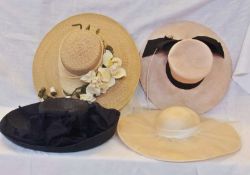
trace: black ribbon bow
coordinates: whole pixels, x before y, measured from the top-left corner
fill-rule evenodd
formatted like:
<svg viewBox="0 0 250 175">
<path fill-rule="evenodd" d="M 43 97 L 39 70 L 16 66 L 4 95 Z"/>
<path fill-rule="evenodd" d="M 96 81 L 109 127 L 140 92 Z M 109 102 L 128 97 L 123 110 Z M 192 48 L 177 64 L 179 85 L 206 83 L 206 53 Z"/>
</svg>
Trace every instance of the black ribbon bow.
<svg viewBox="0 0 250 175">
<path fill-rule="evenodd" d="M 157 52 L 162 51 L 169 52 L 173 45 L 182 40 L 177 40 L 170 37 L 164 36 L 166 37 L 150 40 L 148 41 L 144 50 L 142 57 L 144 57 L 152 55 Z M 224 52 L 221 43 L 214 39 L 206 36 L 197 36 L 193 38 L 202 42 L 208 46 L 212 52 L 212 53 L 220 55 L 223 59 L 224 57 Z"/>
</svg>

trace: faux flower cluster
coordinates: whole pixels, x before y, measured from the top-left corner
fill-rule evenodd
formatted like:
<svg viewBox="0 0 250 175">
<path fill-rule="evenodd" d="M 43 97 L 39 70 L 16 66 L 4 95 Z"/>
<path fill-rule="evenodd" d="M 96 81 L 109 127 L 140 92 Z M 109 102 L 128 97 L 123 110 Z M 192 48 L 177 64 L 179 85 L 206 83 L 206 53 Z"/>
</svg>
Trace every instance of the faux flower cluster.
<svg viewBox="0 0 250 175">
<path fill-rule="evenodd" d="M 103 55 L 103 60 L 102 64 L 97 70 L 97 71 L 92 70 L 88 72 L 88 73 L 82 76 L 81 76 L 80 80 L 87 84 L 86 91 L 86 93 L 82 94 L 80 94 L 80 99 L 83 100 L 90 102 L 94 102 L 96 99 L 96 97 L 107 92 L 108 89 L 115 85 L 117 79 L 121 79 L 121 78 L 126 76 L 126 71 L 122 66 L 122 61 L 120 58 L 116 57 L 112 54 L 110 50 L 105 50 L 104 54 Z"/>
</svg>

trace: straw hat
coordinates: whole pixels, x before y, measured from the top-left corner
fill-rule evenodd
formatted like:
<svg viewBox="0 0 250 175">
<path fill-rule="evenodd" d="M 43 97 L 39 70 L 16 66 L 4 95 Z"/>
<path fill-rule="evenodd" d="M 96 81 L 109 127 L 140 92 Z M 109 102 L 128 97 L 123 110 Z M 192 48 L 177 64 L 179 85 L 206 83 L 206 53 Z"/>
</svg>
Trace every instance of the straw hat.
<svg viewBox="0 0 250 175">
<path fill-rule="evenodd" d="M 75 90 L 80 90 L 82 94 L 76 94 L 83 99 L 91 101 L 95 100 L 105 107 L 110 108 L 120 109 L 128 103 L 134 92 L 140 77 L 140 61 L 137 49 L 133 40 L 126 30 L 119 24 L 115 21 L 105 16 L 88 13 L 74 16 L 67 19 L 56 25 L 45 37 L 42 41 L 35 55 L 33 66 L 33 80 L 36 91 L 39 92 L 43 87 L 48 90 L 56 91 L 58 97 L 69 96 Z M 90 88 L 85 88 L 93 81 L 103 81 L 101 85 L 92 84 Z M 86 90 L 87 92 L 82 92 Z"/>
<path fill-rule="evenodd" d="M 229 124 L 206 118 L 200 116 L 189 108 L 178 106 L 174 106 L 161 111 L 159 110 L 153 110 L 127 116 L 120 118 L 118 125 L 118 134 L 122 141 L 130 148 L 141 155 L 151 158 L 164 161 L 183 162 L 203 160 L 214 158 L 232 153 L 240 149 L 241 145 L 239 136 L 233 128 Z"/>
<path fill-rule="evenodd" d="M 182 105 L 187 106 L 200 113 L 206 112 L 218 104 L 227 92 L 231 79 L 232 69 L 230 56 L 224 42 L 210 29 L 200 24 L 192 22 L 184 21 L 169 24 L 155 30 L 147 40 L 147 43 L 142 50 L 142 69 L 140 81 L 145 92 L 148 97 L 155 106 L 160 109 L 174 105 Z"/>
</svg>

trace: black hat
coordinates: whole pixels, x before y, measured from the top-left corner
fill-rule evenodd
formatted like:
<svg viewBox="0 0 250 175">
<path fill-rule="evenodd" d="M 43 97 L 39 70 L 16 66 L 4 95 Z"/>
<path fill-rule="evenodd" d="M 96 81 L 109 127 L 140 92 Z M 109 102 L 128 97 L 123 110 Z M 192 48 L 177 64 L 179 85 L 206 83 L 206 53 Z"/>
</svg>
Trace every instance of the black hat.
<svg viewBox="0 0 250 175">
<path fill-rule="evenodd" d="M 101 106 L 97 103 L 88 104 L 87 102 L 75 99 L 59 98 L 54 99 L 49 99 L 43 102 L 28 105 L 14 110 L 9 113 L 1 120 L 0 127 L 2 134 L 6 136 L 10 140 L 18 145 L 31 149 L 49 152 L 72 152 L 89 149 L 97 146 L 103 143 L 113 136 L 116 130 L 117 123 L 119 119 L 120 112 L 114 109 L 107 109 Z"/>
</svg>

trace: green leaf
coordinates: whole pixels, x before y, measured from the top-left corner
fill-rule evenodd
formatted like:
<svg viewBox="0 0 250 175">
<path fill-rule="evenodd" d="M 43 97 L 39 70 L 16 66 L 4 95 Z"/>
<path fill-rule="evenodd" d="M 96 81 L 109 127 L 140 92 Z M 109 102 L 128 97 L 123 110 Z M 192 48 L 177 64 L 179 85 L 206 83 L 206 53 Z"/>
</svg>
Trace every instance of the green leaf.
<svg viewBox="0 0 250 175">
<path fill-rule="evenodd" d="M 46 89 L 47 88 L 43 87 L 39 90 L 38 95 L 38 97 L 43 98 L 44 96 L 45 94 L 46 96 Z"/>
<path fill-rule="evenodd" d="M 114 53 L 113 48 L 109 45 L 108 45 L 104 48 L 107 50 L 108 50 L 113 54 Z"/>
<path fill-rule="evenodd" d="M 67 92 L 63 89 L 63 94 L 64 92 L 65 96 L 71 96 L 71 94 Z"/>
<path fill-rule="evenodd" d="M 86 93 L 86 88 L 88 84 L 84 85 L 81 87 L 81 89 L 80 93 L 82 94 Z"/>
<path fill-rule="evenodd" d="M 80 92 L 75 92 L 75 94 L 74 95 L 78 98 L 80 98 Z"/>
<path fill-rule="evenodd" d="M 97 29 L 96 32 L 96 34 L 99 34 L 100 33 L 100 29 Z"/>
<path fill-rule="evenodd" d="M 80 98 L 80 94 L 86 93 L 86 88 L 88 84 L 85 84 L 81 86 L 76 88 L 72 93 L 69 93 L 64 90 L 63 89 L 63 93 L 67 96 L 74 97 L 74 96 L 78 98 Z"/>
<path fill-rule="evenodd" d="M 46 94 L 46 95 L 43 96 L 43 99 L 46 100 L 51 99 L 51 97 Z"/>
</svg>

